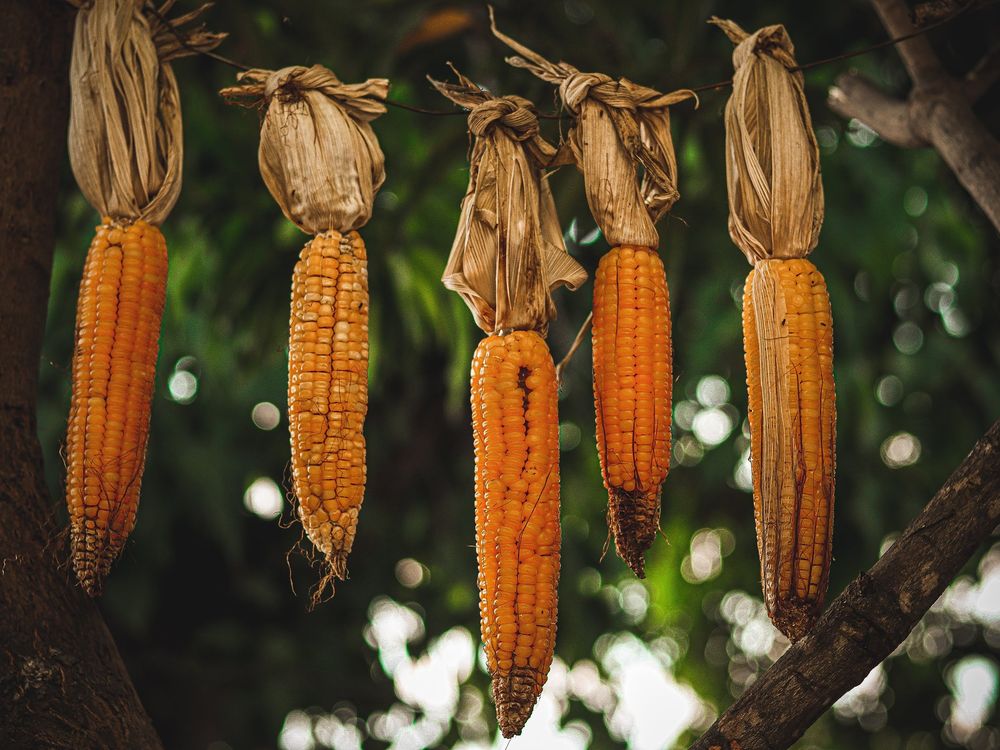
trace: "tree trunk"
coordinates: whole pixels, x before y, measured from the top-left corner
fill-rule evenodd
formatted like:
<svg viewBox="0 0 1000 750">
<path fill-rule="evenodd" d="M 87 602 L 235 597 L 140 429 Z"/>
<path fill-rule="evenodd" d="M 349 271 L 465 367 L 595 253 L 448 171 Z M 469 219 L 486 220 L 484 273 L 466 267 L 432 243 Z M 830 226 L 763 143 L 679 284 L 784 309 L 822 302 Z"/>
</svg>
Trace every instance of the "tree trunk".
<svg viewBox="0 0 1000 750">
<path fill-rule="evenodd" d="M 68 4 L 54 0 L 6 0 L 3 4 L 4 29 L 0 33 L 0 145 L 0 314 L 0 481 L 0 745 L 7 750 L 49 748 L 160 748 L 160 742 L 143 708 L 98 609 L 72 581 L 67 560 L 65 536 L 59 534 L 44 481 L 43 460 L 36 433 L 37 378 L 51 270 L 57 190 L 64 159 L 69 98 L 68 71 L 74 14 Z"/>
</svg>

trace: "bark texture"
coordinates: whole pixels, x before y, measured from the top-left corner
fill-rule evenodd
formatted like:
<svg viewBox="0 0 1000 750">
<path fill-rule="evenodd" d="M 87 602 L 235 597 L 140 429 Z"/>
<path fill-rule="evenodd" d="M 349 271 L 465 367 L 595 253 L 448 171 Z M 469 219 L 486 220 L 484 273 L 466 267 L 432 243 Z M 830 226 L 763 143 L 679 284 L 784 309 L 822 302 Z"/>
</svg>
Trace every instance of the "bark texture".
<svg viewBox="0 0 1000 750">
<path fill-rule="evenodd" d="M 0 210 L 0 417 L 0 613 L 0 744 L 6 750 L 64 748 L 160 748 L 160 742 L 140 702 L 97 607 L 71 582 L 65 536 L 59 535 L 44 479 L 42 452 L 36 436 L 35 415 L 38 367 L 45 320 L 54 241 L 55 205 L 65 151 L 69 98 L 68 73 L 73 17 L 70 5 L 52 0 L 15 0 L 3 3 L 4 27 L 0 44 Z"/>
<path fill-rule="evenodd" d="M 1000 522 L 1000 420 L 986 434 L 897 541 L 870 570 L 859 575 L 831 605 L 810 634 L 794 645 L 769 669 L 691 746 L 691 750 L 777 750 L 791 746 L 840 696 L 858 684 L 901 643 L 983 541 L 987 539 Z"/>
</svg>

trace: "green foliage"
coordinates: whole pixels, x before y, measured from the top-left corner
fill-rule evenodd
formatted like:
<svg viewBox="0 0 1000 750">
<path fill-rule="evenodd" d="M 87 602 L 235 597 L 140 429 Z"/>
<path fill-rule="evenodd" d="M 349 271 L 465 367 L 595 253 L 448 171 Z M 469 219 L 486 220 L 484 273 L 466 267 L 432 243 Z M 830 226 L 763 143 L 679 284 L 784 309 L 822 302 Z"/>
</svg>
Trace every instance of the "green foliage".
<svg viewBox="0 0 1000 750">
<path fill-rule="evenodd" d="M 414 658 L 448 630 L 464 627 L 478 642 L 467 372 L 479 334 L 461 300 L 439 285 L 467 179 L 465 118 L 424 116 L 394 108 L 373 124 L 387 156 L 388 178 L 367 228 L 371 286 L 371 406 L 367 424 L 369 484 L 348 580 L 329 602 L 308 614 L 306 593 L 318 575 L 299 554 L 285 555 L 302 540 L 286 503 L 281 523 L 256 517 L 244 507 L 244 490 L 262 476 L 287 489 L 286 346 L 290 272 L 305 237 L 283 218 L 259 178 L 256 161 L 258 114 L 223 105 L 216 90 L 232 82 L 234 71 L 208 58 L 178 61 L 185 124 L 185 191 L 164 229 L 170 249 L 170 275 L 146 473 L 136 530 L 100 602 L 148 710 L 169 748 L 271 748 L 301 710 L 351 726 L 351 716 L 369 720 L 366 734 L 389 709 L 414 717 L 394 688 L 387 652 L 372 649 L 372 618 L 383 596 L 407 606 L 422 622 L 409 647 Z M 877 558 L 883 541 L 906 525 L 1000 411 L 1000 257 L 992 230 L 934 152 L 901 152 L 827 110 L 824 94 L 838 72 L 855 64 L 889 87 L 905 81 L 892 49 L 808 72 L 807 91 L 821 142 L 828 215 L 814 260 L 828 280 L 835 318 L 839 472 L 831 597 Z M 722 90 L 703 93 L 699 109 L 683 103 L 673 114 L 683 198 L 660 227 L 674 318 L 675 401 L 690 413 L 675 424 L 676 463 L 663 490 L 663 539 L 648 556 L 649 579 L 640 585 L 606 545 L 605 504 L 594 441 L 588 342 L 577 351 L 561 393 L 564 544 L 557 654 L 569 666 L 595 662 L 611 685 L 608 650 L 631 648 L 628 633 L 646 643 L 664 668 L 719 712 L 772 657 L 747 654 L 738 635 L 749 619 L 759 588 L 751 499 L 734 478 L 746 446 L 739 298 L 747 265 L 727 235 Z M 751 27 L 783 20 L 805 62 L 883 39 L 883 32 L 867 5 L 721 2 L 519 3 L 496 3 L 501 28 L 548 56 L 669 90 L 723 80 L 731 75 L 731 43 L 702 22 L 714 12 Z M 209 25 L 232 34 L 220 52 L 258 67 L 324 63 L 346 81 L 387 75 L 394 99 L 446 111 L 423 77 L 448 78 L 447 59 L 494 91 L 522 93 L 551 111 L 552 91 L 504 63 L 478 3 L 462 2 L 474 25 L 463 33 L 401 52 L 401 43 L 438 4 L 389 0 L 366 3 L 257 0 L 213 8 Z M 942 742 L 944 671 L 960 656 L 990 652 L 982 627 L 955 622 L 955 647 L 892 659 L 879 709 L 859 719 L 826 715 L 808 734 L 801 747 L 929 748 Z M 43 362 L 39 430 L 46 451 L 53 498 L 62 506 L 62 462 L 75 300 L 85 250 L 96 219 L 66 172 Z M 570 250 L 592 273 L 607 243 L 595 234 L 578 173 L 565 168 L 552 179 Z M 432 743 L 442 747 L 495 734 L 486 676 L 477 667 L 461 694 L 459 717 Z M 698 410 L 698 383 L 712 374 L 729 384 L 728 437 L 715 447 L 700 441 L 689 420 Z M 558 360 L 590 308 L 591 283 L 574 294 L 560 290 L 549 342 Z M 563 716 L 597 748 L 621 746 L 628 732 L 576 697 Z M 891 436 L 905 433 L 918 441 L 919 461 L 894 469 L 883 458 Z M 692 575 L 692 540 L 723 545 L 713 577 Z M 274 403 L 283 415 L 276 430 L 257 429 L 250 414 L 260 402 Z M 198 389 L 188 404 L 171 397 L 171 381 L 181 370 L 194 376 Z M 951 27 L 955 48 L 984 41 L 973 20 Z M 420 586 L 404 586 L 399 560 L 419 561 Z M 546 121 L 546 134 L 557 140 L 560 123 Z"/>
</svg>

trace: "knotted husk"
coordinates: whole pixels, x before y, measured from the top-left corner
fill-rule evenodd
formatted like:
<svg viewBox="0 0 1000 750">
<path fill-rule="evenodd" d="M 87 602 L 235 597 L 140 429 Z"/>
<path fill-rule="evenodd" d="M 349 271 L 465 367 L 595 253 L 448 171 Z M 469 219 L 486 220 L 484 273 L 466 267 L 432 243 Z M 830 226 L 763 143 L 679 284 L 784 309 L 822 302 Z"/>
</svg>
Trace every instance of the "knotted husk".
<svg viewBox="0 0 1000 750">
<path fill-rule="evenodd" d="M 783 25 L 766 26 L 750 35 L 734 22 L 713 17 L 710 22 L 721 28 L 735 44 L 733 91 L 725 110 L 730 236 L 752 264 L 765 258 L 793 258 L 806 256 L 817 244 L 824 213 L 824 205 L 818 146 L 804 92 L 802 72 L 795 72 L 794 47 Z"/>
<path fill-rule="evenodd" d="M 315 64 L 311 67 L 293 66 L 274 71 L 255 69 L 238 74 L 239 85 L 221 90 L 222 96 L 231 101 L 249 100 L 251 106 L 260 106 L 266 109 L 261 129 L 258 157 L 261 174 L 269 190 L 287 218 L 308 234 L 315 235 L 331 230 L 346 234 L 365 225 L 371 217 L 375 195 L 385 180 L 384 157 L 369 122 L 384 113 L 389 84 L 387 79 L 372 79 L 356 84 L 344 84 L 327 68 Z"/>
<path fill-rule="evenodd" d="M 556 149 L 541 137 L 537 115 L 531 102 L 518 96 L 494 97 L 457 72 L 459 85 L 431 81 L 438 91 L 458 105 L 470 110 L 468 125 L 473 144 L 470 153 L 470 185 L 462 203 L 459 225 L 442 280 L 447 288 L 460 293 L 475 317 L 476 323 L 489 334 L 513 330 L 535 330 L 545 335 L 549 321 L 556 316 L 551 292 L 562 284 L 575 291 L 587 278 L 586 271 L 566 251 L 551 191 L 541 170 L 556 156 Z"/>
<path fill-rule="evenodd" d="M 513 66 L 526 69 L 541 79 L 558 86 L 563 105 L 576 117 L 568 139 L 575 161 L 583 173 L 588 203 L 595 220 L 611 246 L 630 245 L 656 248 L 660 242 L 654 225 L 678 200 L 677 165 L 670 129 L 669 106 L 696 96 L 691 90 L 680 90 L 664 94 L 623 78 L 616 81 L 602 73 L 583 73 L 564 61 L 555 65 L 498 30 L 491 10 L 491 27 L 495 36 L 520 54 L 506 59 Z M 637 178 L 639 164 L 644 169 L 641 183 Z"/>
<path fill-rule="evenodd" d="M 169 62 L 175 58 L 213 49 L 226 35 L 207 32 L 200 26 L 190 30 L 182 27 L 199 17 L 208 5 L 169 21 L 164 17 L 174 3 L 168 0 L 157 11 L 140 0 L 96 0 L 78 3 L 71 64 L 71 103 L 69 133 L 69 154 L 73 172 L 81 191 L 102 217 L 129 223 L 138 219 L 161 225 L 179 197 L 183 157 L 182 126 L 178 86 Z"/>
</svg>

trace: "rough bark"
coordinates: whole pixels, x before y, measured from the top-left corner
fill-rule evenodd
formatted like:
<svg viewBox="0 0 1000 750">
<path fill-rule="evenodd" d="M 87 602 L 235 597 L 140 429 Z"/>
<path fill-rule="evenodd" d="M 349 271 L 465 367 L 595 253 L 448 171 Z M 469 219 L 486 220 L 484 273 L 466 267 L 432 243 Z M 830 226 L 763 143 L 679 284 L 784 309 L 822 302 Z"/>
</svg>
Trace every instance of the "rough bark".
<svg viewBox="0 0 1000 750">
<path fill-rule="evenodd" d="M 67 4 L 53 0 L 15 0 L 4 2 L 0 52 L 0 242 L 0 428 L 0 745 L 9 750 L 24 748 L 160 748 L 160 743 L 95 604 L 72 584 L 66 568 L 66 539 L 58 533 L 44 481 L 42 456 L 36 433 L 35 414 L 38 366 L 46 312 L 54 240 L 55 206 L 59 177 L 63 169 L 69 101 L 68 70 L 73 14 Z"/>
<path fill-rule="evenodd" d="M 899 100 L 880 91 L 874 84 L 855 73 L 843 74 L 830 90 L 828 101 L 831 108 L 844 117 L 855 118 L 866 124 L 888 142 L 901 147 L 929 146 L 935 148 L 995 227 L 1000 232 L 1000 145 L 971 108 L 976 99 L 986 93 L 997 77 L 997 52 L 993 48 L 963 81 L 948 76 L 926 36 L 916 36 L 896 46 L 914 85 L 906 101 Z M 890 36 L 899 37 L 914 32 L 907 6 L 900 0 L 873 0 L 873 4 Z"/>
<path fill-rule="evenodd" d="M 1000 521 L 1000 420 L 986 434 L 897 541 L 871 569 L 857 577 L 831 605 L 810 634 L 795 644 L 769 669 L 692 745 L 690 750 L 777 750 L 791 746 L 840 696 L 858 684 L 899 645 Z"/>
</svg>

